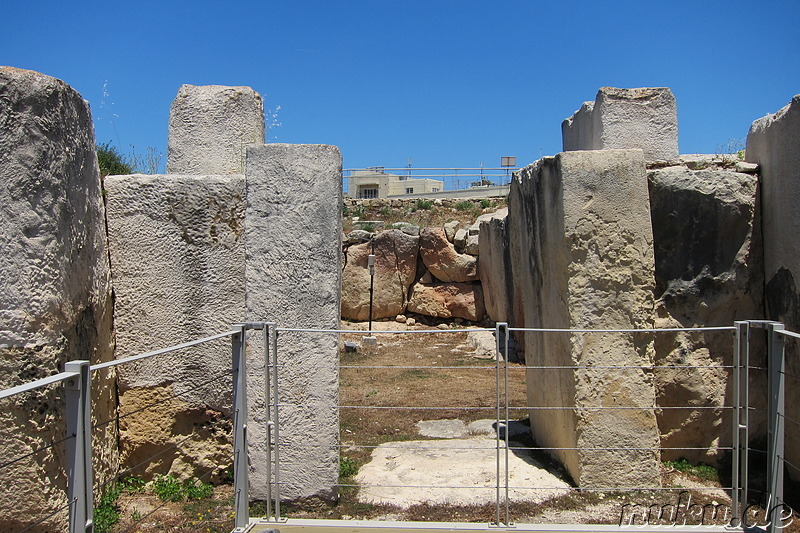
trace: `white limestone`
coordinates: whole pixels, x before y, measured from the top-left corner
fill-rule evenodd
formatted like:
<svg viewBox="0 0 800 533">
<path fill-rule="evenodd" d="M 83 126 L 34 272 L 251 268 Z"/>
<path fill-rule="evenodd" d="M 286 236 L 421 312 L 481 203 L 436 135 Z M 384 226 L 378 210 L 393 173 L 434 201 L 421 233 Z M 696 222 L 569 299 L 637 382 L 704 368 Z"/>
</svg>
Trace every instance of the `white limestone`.
<svg viewBox="0 0 800 533">
<path fill-rule="evenodd" d="M 337 329 L 340 323 L 341 279 L 341 217 L 342 209 L 341 156 L 337 147 L 324 145 L 267 144 L 247 150 L 246 275 L 248 321 L 276 322 L 280 327 Z M 338 476 L 338 339 L 336 334 L 306 333 L 281 333 L 278 343 L 280 403 L 281 438 L 279 445 L 282 457 L 282 496 L 288 499 L 316 495 L 331 499 Z M 266 469 L 264 464 L 265 422 L 262 401 L 259 406 L 259 394 L 253 392 L 249 427 L 251 478 L 251 498 L 265 498 Z M 261 353 L 251 353 L 249 391 L 265 390 L 258 367 L 263 367 Z"/>
<path fill-rule="evenodd" d="M 594 102 L 585 102 L 576 113 L 562 123 L 563 151 L 622 149 L 643 149 L 645 160 L 672 160 L 678 156 L 678 140 L 676 100 L 669 88 L 644 88 L 626 89 L 603 87 L 598 92 Z"/>
<path fill-rule="evenodd" d="M 103 205 L 92 121 L 88 103 L 65 82 L 36 72 L 0 66 L 0 227 L 0 389 L 16 386 L 63 371 L 65 361 L 85 359 L 95 363 L 111 360 L 113 351 L 111 283 L 105 239 Z M 64 397 L 56 386 L 6 399 L 0 411 L 0 455 L 9 461 L 42 447 L 43 451 L 3 468 L 3 504 L 0 508 L 0 531 L 17 531 L 66 505 L 62 447 L 49 448 L 49 444 L 64 437 Z M 94 469 L 100 479 L 107 479 L 116 468 L 116 428 L 108 423 L 94 431 Z M 95 372 L 93 382 L 95 420 L 106 420 L 114 415 L 113 372 Z M 59 513 L 39 526 L 44 530 L 66 530 L 65 513 Z"/>
<path fill-rule="evenodd" d="M 167 167 L 167 173 L 204 175 L 209 174 L 242 174 L 244 170 L 244 160 L 247 147 L 256 144 L 263 144 L 265 139 L 263 101 L 260 95 L 249 87 L 234 87 L 213 85 L 205 86 L 182 85 L 170 109 Z"/>
</svg>

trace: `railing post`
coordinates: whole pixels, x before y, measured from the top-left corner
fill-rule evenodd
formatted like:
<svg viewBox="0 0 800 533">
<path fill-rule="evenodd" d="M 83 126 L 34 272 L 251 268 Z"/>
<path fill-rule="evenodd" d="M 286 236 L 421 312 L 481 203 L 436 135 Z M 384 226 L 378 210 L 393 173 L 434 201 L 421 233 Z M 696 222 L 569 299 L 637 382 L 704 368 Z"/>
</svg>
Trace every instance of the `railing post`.
<svg viewBox="0 0 800 533">
<path fill-rule="evenodd" d="M 731 526 L 740 527 L 743 516 L 743 509 L 747 507 L 749 427 L 749 352 L 750 324 L 746 321 L 736 321 L 733 351 L 733 371 L 732 382 L 733 390 L 732 437 L 732 510 Z"/>
<path fill-rule="evenodd" d="M 266 476 L 266 517 L 269 519 L 272 515 L 272 452 L 271 443 L 272 427 L 273 423 L 271 419 L 271 394 L 270 349 L 273 324 L 264 323 L 262 332 L 264 364 L 264 397 L 266 428 L 265 427 Z"/>
<path fill-rule="evenodd" d="M 768 511 L 768 531 L 771 533 L 781 529 L 783 496 L 784 468 L 783 462 L 784 454 L 784 417 L 785 411 L 784 382 L 785 362 L 784 353 L 785 339 L 778 331 L 784 329 L 784 324 L 775 322 L 768 325 L 768 377 L 769 405 L 768 448 L 769 452 L 768 461 L 768 484 L 769 490 Z"/>
<path fill-rule="evenodd" d="M 233 473 L 234 481 L 235 501 L 234 505 L 235 515 L 234 523 L 235 531 L 243 531 L 249 524 L 249 475 L 247 441 L 247 416 L 248 418 L 246 383 L 246 334 L 247 326 L 243 324 L 238 324 L 233 327 L 239 332 L 232 336 L 232 366 L 233 396 L 233 440 L 234 462 Z"/>
<path fill-rule="evenodd" d="M 67 439 L 68 485 L 67 493 L 69 504 L 69 533 L 84 533 L 93 531 L 93 477 L 91 443 L 91 377 L 89 360 L 69 361 L 65 366 L 65 372 L 76 372 L 75 376 L 66 380 L 65 384 L 66 408 L 66 426 L 67 436 L 74 435 L 74 438 Z"/>
<path fill-rule="evenodd" d="M 272 368 L 273 404 L 273 414 L 271 428 L 273 433 L 274 443 L 274 467 L 273 471 L 274 483 L 274 512 L 276 521 L 281 521 L 281 502 L 280 459 L 280 427 L 279 408 L 280 398 L 278 368 L 278 330 L 275 324 L 271 324 L 272 340 Z"/>
</svg>

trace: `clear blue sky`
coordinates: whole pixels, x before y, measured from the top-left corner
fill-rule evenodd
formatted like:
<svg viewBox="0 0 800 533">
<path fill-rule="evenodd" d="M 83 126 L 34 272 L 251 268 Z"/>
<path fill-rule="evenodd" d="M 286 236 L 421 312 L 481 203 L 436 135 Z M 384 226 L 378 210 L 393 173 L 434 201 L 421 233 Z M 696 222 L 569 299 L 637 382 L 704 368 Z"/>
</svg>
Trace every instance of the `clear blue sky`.
<svg viewBox="0 0 800 533">
<path fill-rule="evenodd" d="M 270 141 L 293 143 L 326 143 L 340 146 L 346 167 L 404 166 L 411 157 L 413 166 L 497 166 L 502 155 L 516 155 L 520 165 L 561 150 L 560 123 L 587 100 L 593 100 L 599 87 L 669 86 L 678 101 L 680 152 L 712 153 L 731 139 L 743 139 L 752 121 L 787 104 L 800 90 L 800 1 L 579 1 L 499 0 L 491 2 L 429 0 L 421 1 L 189 1 L 85 2 L 0 0 L 4 20 L 0 34 L 0 64 L 35 70 L 63 79 L 91 102 L 98 142 L 111 142 L 127 152 L 129 145 L 166 151 L 169 106 L 181 84 L 249 85 L 265 96 L 266 108 L 281 107 Z"/>
</svg>

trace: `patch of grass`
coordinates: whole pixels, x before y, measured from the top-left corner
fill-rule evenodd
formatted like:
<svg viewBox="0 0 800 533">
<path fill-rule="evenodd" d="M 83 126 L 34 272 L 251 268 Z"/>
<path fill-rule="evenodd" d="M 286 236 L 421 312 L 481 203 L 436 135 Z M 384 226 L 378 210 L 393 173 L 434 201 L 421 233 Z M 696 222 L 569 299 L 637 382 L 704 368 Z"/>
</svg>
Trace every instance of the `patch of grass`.
<svg viewBox="0 0 800 533">
<path fill-rule="evenodd" d="M 180 482 L 172 475 L 159 475 L 152 481 L 152 487 L 157 496 L 163 501 L 179 501 L 183 500 L 184 496 Z"/>
<path fill-rule="evenodd" d="M 93 515 L 94 531 L 101 533 L 109 532 L 119 522 L 120 516 L 120 510 L 117 501 L 122 491 L 119 484 L 113 484 L 101 498 L 99 503 L 94 509 Z"/>
<path fill-rule="evenodd" d="M 681 459 L 677 461 L 665 461 L 665 465 L 672 468 L 677 471 L 685 473 L 704 480 L 713 481 L 719 481 L 719 474 L 717 469 L 711 466 L 703 464 L 697 465 L 693 465 L 685 459 Z"/>
<path fill-rule="evenodd" d="M 375 224 L 371 222 L 359 222 L 358 224 L 357 222 L 358 229 L 369 232 L 371 233 L 375 231 Z"/>
<path fill-rule="evenodd" d="M 483 209 L 489 208 L 492 204 L 492 202 L 488 199 L 481 199 L 480 202 L 480 207 Z"/>
<path fill-rule="evenodd" d="M 339 463 L 339 475 L 340 479 L 351 478 L 357 474 L 359 469 L 359 466 L 357 461 L 346 456 L 341 456 Z"/>
<path fill-rule="evenodd" d="M 418 199 L 415 204 L 415 208 L 418 210 L 426 210 L 424 211 L 430 210 L 433 206 L 433 201 L 430 200 Z"/>
<path fill-rule="evenodd" d="M 455 205 L 455 209 L 459 211 L 466 211 L 471 210 L 476 206 L 473 202 L 468 200 L 464 200 L 464 201 L 457 202 Z"/>
</svg>

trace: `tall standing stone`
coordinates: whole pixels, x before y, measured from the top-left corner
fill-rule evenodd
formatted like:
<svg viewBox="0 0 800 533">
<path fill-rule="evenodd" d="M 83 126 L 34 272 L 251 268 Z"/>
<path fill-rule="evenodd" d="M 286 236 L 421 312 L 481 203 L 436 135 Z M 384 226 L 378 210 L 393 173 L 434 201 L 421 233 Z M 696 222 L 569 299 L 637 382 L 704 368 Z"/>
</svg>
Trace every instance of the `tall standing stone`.
<svg viewBox="0 0 800 533">
<path fill-rule="evenodd" d="M 337 147 L 325 145 L 267 144 L 247 150 L 246 275 L 248 320 L 274 322 L 285 328 L 338 329 L 340 321 L 341 281 L 341 215 L 342 209 L 341 156 Z M 285 332 L 280 334 L 278 344 L 279 370 L 280 438 L 282 497 L 290 499 L 316 495 L 329 498 L 334 496 L 338 475 L 338 336 L 334 333 L 303 333 Z M 248 429 L 251 464 L 251 497 L 265 499 L 266 466 L 262 460 L 266 441 L 264 411 L 253 404 Z M 263 375 L 255 367 L 263 367 L 262 355 L 253 353 L 248 391 L 264 391 Z"/>
<path fill-rule="evenodd" d="M 643 156 L 640 150 L 612 150 L 588 152 L 567 152 L 540 160 L 522 170 L 512 183 L 509 211 L 511 241 L 525 241 L 526 259 L 515 264 L 515 291 L 522 294 L 525 327 L 613 329 L 650 328 L 654 321 L 654 259 L 647 184 Z M 535 408 L 530 410 L 531 429 L 540 446 L 558 448 L 553 452 L 579 486 L 622 487 L 632 486 L 659 487 L 659 437 L 654 408 L 655 396 L 652 377 L 646 369 L 654 361 L 651 336 L 626 333 L 530 333 L 525 334 L 526 365 L 558 369 L 530 368 L 527 375 L 528 403 Z"/>
<path fill-rule="evenodd" d="M 638 88 L 628 89 L 604 87 L 598 91 L 595 102 L 585 102 L 577 112 L 562 123 L 563 150 L 568 151 L 618 149 L 642 149 L 646 161 L 675 159 L 678 155 L 677 107 L 675 97 L 669 88 Z"/>
<path fill-rule="evenodd" d="M 800 333 L 800 241 L 796 238 L 800 231 L 800 141 L 800 95 L 795 95 L 791 102 L 777 112 L 754 121 L 747 136 L 746 161 L 760 164 L 762 183 L 762 195 L 765 296 L 768 318 L 785 322 L 786 328 Z M 788 422 L 785 426 L 786 434 L 786 459 L 796 465 L 800 463 L 800 426 Z M 788 378 L 786 393 L 787 416 L 795 420 L 800 419 L 800 388 Z M 787 344 L 787 373 L 800 376 L 800 350 L 792 339 Z M 790 475 L 796 479 L 800 478 L 800 474 L 789 469 Z"/>
<path fill-rule="evenodd" d="M 118 359 L 230 330 L 231 324 L 243 321 L 245 313 L 244 271 L 245 252 L 244 243 L 245 184 L 243 175 L 191 176 L 170 174 L 109 176 L 105 178 L 109 241 L 114 280 Z M 186 350 L 119 366 L 119 397 L 121 412 L 134 413 L 120 420 L 123 467 L 131 467 L 146 462 L 133 475 L 172 474 L 180 477 L 205 476 L 212 481 L 222 478 L 229 464 L 230 442 L 222 415 L 231 415 L 230 340 L 226 338 Z M 146 407 L 160 401 L 157 408 Z"/>
<path fill-rule="evenodd" d="M 96 156 L 93 126 L 88 103 L 63 81 L 39 73 L 8 67 L 0 67 L 0 216 L 4 236 L 0 240 L 0 389 L 16 386 L 63 371 L 66 361 L 84 359 L 96 363 L 110 360 L 113 355 L 111 283 L 104 229 L 104 208 Z M 4 400 L 0 408 L 0 453 L 5 461 L 23 457 L 20 461 L 4 467 L 0 531 L 18 531 L 66 506 L 66 472 L 63 466 L 63 444 L 50 445 L 65 438 L 63 389 L 55 385 Z M 93 431 L 95 480 L 106 482 L 116 470 L 116 425 L 107 423 Z M 101 371 L 93 374 L 93 421 L 98 422 L 114 418 L 114 371 Z M 66 530 L 66 510 L 41 523 L 37 531 Z M 37 449 L 43 450 L 28 457 L 24 456 Z"/>
<path fill-rule="evenodd" d="M 248 86 L 234 87 L 213 85 L 205 86 L 182 85 L 171 107 L 169 125 L 167 172 L 181 174 L 243 174 L 245 154 L 247 146 L 264 143 L 265 135 L 263 101 L 260 95 Z"/>
</svg>

